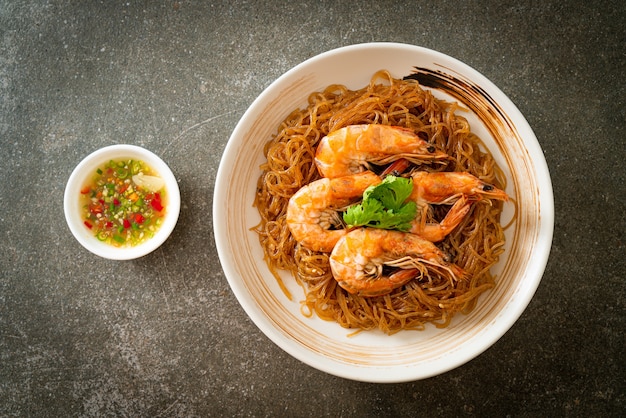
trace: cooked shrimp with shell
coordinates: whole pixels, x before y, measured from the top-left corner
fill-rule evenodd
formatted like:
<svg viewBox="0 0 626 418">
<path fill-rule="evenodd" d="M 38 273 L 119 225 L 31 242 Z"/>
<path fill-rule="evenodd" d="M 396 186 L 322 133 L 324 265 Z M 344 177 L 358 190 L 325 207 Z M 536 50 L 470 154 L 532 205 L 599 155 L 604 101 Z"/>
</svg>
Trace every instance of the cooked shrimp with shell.
<svg viewBox="0 0 626 418">
<path fill-rule="evenodd" d="M 378 71 L 368 85 L 356 91 L 336 84 L 310 95 L 307 107 L 293 111 L 281 124 L 274 138 L 267 143 L 255 203 L 262 220 L 256 228 L 269 268 L 280 282 L 279 270 L 290 270 L 304 291 L 303 314 L 317 316 L 358 332 L 375 329 L 391 334 L 404 330 L 422 330 L 429 324 L 445 328 L 456 314 L 471 312 L 481 294 L 497 285 L 497 279 L 489 272 L 503 251 L 504 233 L 499 219 L 503 206 L 509 199 L 504 191 L 506 183 L 492 156 L 472 132 L 458 105 L 437 99 L 414 80 L 393 78 L 387 71 Z"/>
<path fill-rule="evenodd" d="M 447 154 L 436 149 L 434 145 L 426 142 L 410 129 L 394 126 L 375 124 L 364 124 L 347 126 L 332 132 L 323 138 L 317 148 L 315 161 L 321 175 L 330 178 L 339 177 L 371 169 L 373 164 L 378 165 L 385 165 L 400 159 L 416 162 L 437 162 L 449 158 Z"/>
<path fill-rule="evenodd" d="M 362 197 L 363 192 L 370 186 L 381 182 L 380 177 L 369 171 L 333 179 L 323 178 L 312 182 L 298 190 L 290 199 L 287 209 L 286 221 L 295 240 L 314 251 L 331 252 L 337 241 L 346 233 L 345 226 L 340 214 L 341 210 L 347 207 L 357 199 Z"/>
<path fill-rule="evenodd" d="M 452 280 L 464 279 L 465 273 L 461 268 L 449 262 L 450 257 L 431 242 L 415 234 L 397 231 L 372 228 L 357 228 L 343 236 L 333 248 L 330 258 L 330 264 L 333 275 L 340 286 L 349 292 L 368 297 L 385 295 L 409 281 L 428 274 L 428 268 L 435 269 Z M 384 270 L 392 270 L 386 274 Z"/>
<path fill-rule="evenodd" d="M 410 231 L 434 242 L 440 241 L 453 231 L 470 211 L 472 202 L 484 199 L 492 199 L 504 201 L 508 200 L 508 194 L 493 185 L 485 182 L 467 172 L 433 172 L 417 171 L 411 174 L 414 187 L 409 199 L 416 202 L 420 214 L 413 223 Z M 441 222 L 426 222 L 431 205 L 452 205 L 446 215 Z"/>
</svg>

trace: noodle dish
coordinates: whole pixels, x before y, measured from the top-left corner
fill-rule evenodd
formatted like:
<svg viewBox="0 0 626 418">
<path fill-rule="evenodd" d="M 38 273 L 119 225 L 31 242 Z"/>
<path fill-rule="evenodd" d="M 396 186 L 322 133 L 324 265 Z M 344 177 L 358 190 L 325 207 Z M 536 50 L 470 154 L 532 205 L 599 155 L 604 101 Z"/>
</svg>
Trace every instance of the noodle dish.
<svg viewBox="0 0 626 418">
<path fill-rule="evenodd" d="M 512 102 L 484 76 L 454 58 L 421 47 L 390 43 L 353 45 L 321 54 L 291 69 L 268 87 L 245 112 L 230 138 L 220 164 L 214 194 L 213 219 L 217 249 L 226 277 L 242 308 L 267 337 L 291 355 L 314 368 L 345 378 L 374 382 L 399 382 L 427 378 L 457 367 L 485 351 L 512 326 L 525 309 L 540 282 L 549 253 L 554 220 L 552 190 L 545 160 L 530 126 Z"/>
</svg>

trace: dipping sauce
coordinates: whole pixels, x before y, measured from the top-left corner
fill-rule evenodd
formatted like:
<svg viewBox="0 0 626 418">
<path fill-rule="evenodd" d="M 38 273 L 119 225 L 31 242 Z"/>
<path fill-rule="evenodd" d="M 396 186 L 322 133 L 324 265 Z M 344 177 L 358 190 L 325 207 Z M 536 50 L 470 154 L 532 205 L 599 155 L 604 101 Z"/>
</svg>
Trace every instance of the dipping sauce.
<svg viewBox="0 0 626 418">
<path fill-rule="evenodd" d="M 163 222 L 166 212 L 167 197 L 164 180 L 143 161 L 131 159 L 127 160 L 112 160 L 94 170 L 94 175 L 80 191 L 83 210 L 83 223 L 100 240 L 116 247 L 135 246 L 153 237 Z"/>
</svg>

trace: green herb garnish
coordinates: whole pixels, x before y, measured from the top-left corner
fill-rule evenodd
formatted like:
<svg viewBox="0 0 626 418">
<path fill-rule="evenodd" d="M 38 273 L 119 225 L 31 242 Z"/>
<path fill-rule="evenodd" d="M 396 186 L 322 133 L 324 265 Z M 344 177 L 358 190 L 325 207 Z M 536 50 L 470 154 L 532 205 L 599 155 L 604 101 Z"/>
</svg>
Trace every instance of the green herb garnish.
<svg viewBox="0 0 626 418">
<path fill-rule="evenodd" d="M 393 229 L 407 232 L 411 227 L 411 222 L 415 219 L 417 212 L 417 206 L 415 202 L 404 202 L 410 195 L 413 189 L 412 179 L 389 175 L 378 185 L 368 187 L 363 194 L 363 201 L 348 208 L 343 217 L 344 221 L 348 227 L 365 226 L 383 229 Z"/>
</svg>

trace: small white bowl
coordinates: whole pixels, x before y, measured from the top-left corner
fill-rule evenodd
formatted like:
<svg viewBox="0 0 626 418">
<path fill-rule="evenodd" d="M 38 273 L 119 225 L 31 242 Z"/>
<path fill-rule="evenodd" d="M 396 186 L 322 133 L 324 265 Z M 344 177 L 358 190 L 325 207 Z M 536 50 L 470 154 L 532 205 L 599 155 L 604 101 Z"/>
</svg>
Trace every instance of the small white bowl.
<svg viewBox="0 0 626 418">
<path fill-rule="evenodd" d="M 169 237 L 177 222 L 180 210 L 180 193 L 177 181 L 171 170 L 163 160 L 153 153 L 141 147 L 132 145 L 112 145 L 100 149 L 89 155 L 79 163 L 70 176 L 64 194 L 64 210 L 67 223 L 71 231 L 80 244 L 93 253 L 104 258 L 116 260 L 127 260 L 139 258 L 155 250 Z M 136 159 L 144 162 L 159 174 L 164 181 L 168 200 L 164 222 L 153 237 L 138 245 L 130 247 L 116 247 L 98 240 L 90 230 L 84 225 L 80 200 L 80 190 L 97 168 L 112 159 Z"/>
</svg>

